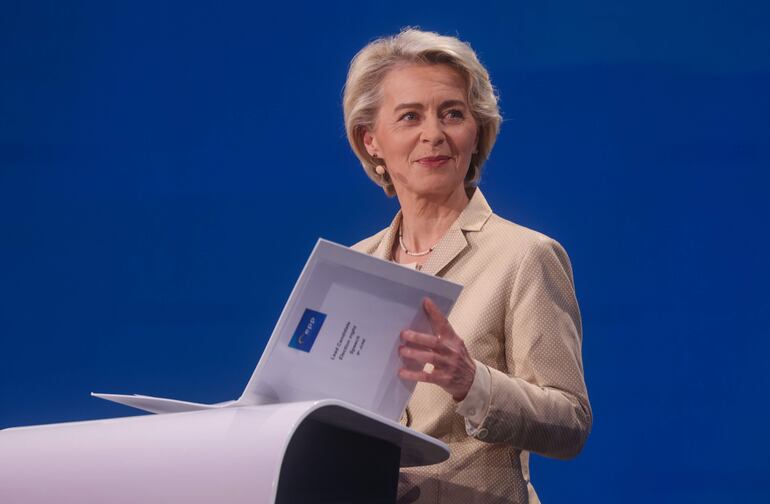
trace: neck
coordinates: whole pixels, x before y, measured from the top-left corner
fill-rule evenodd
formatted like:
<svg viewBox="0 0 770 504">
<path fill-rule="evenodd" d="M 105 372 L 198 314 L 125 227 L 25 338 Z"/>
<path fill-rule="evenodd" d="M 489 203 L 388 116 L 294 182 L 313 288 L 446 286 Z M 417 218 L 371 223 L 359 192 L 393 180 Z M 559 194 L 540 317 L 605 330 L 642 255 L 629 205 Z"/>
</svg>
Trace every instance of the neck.
<svg viewBox="0 0 770 504">
<path fill-rule="evenodd" d="M 449 195 L 431 196 L 410 194 L 400 195 L 398 197 L 402 213 L 401 231 L 403 235 L 404 244 L 410 251 L 419 252 L 427 250 L 439 241 L 467 205 L 469 201 L 464 188 L 461 186 Z"/>
</svg>

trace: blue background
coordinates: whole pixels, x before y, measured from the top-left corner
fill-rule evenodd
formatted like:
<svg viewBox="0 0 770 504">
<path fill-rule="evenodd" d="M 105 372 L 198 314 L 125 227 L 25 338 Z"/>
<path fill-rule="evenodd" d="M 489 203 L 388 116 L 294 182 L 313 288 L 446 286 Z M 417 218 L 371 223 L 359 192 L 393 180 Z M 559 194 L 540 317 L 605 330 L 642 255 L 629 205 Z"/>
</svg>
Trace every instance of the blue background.
<svg viewBox="0 0 770 504">
<path fill-rule="evenodd" d="M 770 497 L 770 378 L 769 204 L 770 128 L 770 3 L 759 1 L 540 2 L 440 2 L 220 3 L 2 1 L 0 14 L 0 427 L 131 415 L 133 410 L 88 397 L 90 391 L 142 393 L 210 403 L 237 397 L 247 381 L 294 282 L 317 237 L 350 244 L 385 227 L 398 207 L 365 177 L 345 140 L 340 101 L 348 61 L 369 40 L 411 24 L 470 40 L 501 93 L 505 121 L 481 185 L 496 213 L 559 239 L 572 258 L 584 322 L 584 362 L 596 423 L 582 455 L 569 463 L 533 457 L 533 480 L 543 502 L 714 502 L 765 501 Z"/>
</svg>

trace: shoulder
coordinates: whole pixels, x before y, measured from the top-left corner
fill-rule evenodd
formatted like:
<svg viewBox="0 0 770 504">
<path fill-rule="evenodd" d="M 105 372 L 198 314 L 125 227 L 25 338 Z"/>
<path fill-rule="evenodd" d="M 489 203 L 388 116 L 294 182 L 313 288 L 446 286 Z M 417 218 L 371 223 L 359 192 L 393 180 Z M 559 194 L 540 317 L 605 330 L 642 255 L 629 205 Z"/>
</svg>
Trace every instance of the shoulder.
<svg viewBox="0 0 770 504">
<path fill-rule="evenodd" d="M 493 261 L 517 277 L 523 274 L 539 275 L 555 273 L 572 278 L 572 267 L 568 254 L 562 245 L 556 240 L 542 233 L 505 219 L 493 213 L 488 220 L 482 230 L 469 240 L 475 240 L 478 250 L 484 250 L 481 255 L 485 256 L 489 261 Z"/>
<path fill-rule="evenodd" d="M 479 233 L 468 233 L 469 241 L 474 240 L 476 245 L 475 260 L 483 267 L 475 273 L 481 279 L 485 279 L 487 286 L 497 281 L 502 290 L 500 292 L 501 299 L 508 299 L 510 303 L 524 303 L 519 306 L 528 306 L 532 303 L 539 303 L 543 299 L 561 299 L 564 306 L 573 306 L 575 287 L 571 262 L 563 246 L 556 240 L 545 234 L 507 220 L 493 213 Z"/>
<path fill-rule="evenodd" d="M 351 249 L 368 254 L 372 254 L 377 248 L 379 244 L 389 229 L 384 227 L 381 231 L 354 244 L 350 247 Z"/>
<path fill-rule="evenodd" d="M 493 213 L 479 235 L 479 239 L 484 241 L 487 246 L 491 246 L 506 250 L 511 254 L 520 258 L 531 255 L 538 255 L 551 252 L 566 256 L 564 249 L 558 241 L 542 233 L 505 219 L 498 215 Z"/>
</svg>

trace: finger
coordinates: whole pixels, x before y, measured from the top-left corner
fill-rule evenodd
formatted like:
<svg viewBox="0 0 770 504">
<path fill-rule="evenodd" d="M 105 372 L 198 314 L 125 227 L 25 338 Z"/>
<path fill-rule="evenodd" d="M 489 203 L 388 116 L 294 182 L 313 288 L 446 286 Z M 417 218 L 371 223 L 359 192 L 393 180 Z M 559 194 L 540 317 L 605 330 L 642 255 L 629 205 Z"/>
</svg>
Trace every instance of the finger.
<svg viewBox="0 0 770 504">
<path fill-rule="evenodd" d="M 411 370 L 415 370 L 419 371 L 424 369 L 425 362 L 420 361 L 410 357 L 408 352 L 405 354 L 402 353 L 403 346 L 400 346 L 398 350 L 399 358 L 401 359 L 403 366 Z"/>
<path fill-rule="evenodd" d="M 433 371 L 413 370 L 402 368 L 400 368 L 398 374 L 401 379 L 412 381 L 430 383 L 439 386 L 454 397 L 457 395 L 451 376 L 438 370 Z"/>
<path fill-rule="evenodd" d="M 443 346 L 436 335 L 429 334 L 408 330 L 401 331 L 401 339 L 404 343 L 412 346 L 421 347 L 434 350 L 438 350 Z"/>
<path fill-rule="evenodd" d="M 449 323 L 445 316 L 430 298 L 424 298 L 423 303 L 423 307 L 428 317 L 432 329 L 435 335 L 449 336 L 451 331 L 447 331 Z"/>
<path fill-rule="evenodd" d="M 425 370 L 426 364 L 422 362 L 403 357 L 402 358 L 402 367 L 409 370 L 414 371 L 421 371 Z"/>
<path fill-rule="evenodd" d="M 406 346 L 402 346 L 399 350 L 402 359 L 411 361 L 420 365 L 429 364 L 433 366 L 440 366 L 444 367 L 449 362 L 443 356 L 432 351 L 428 350 L 422 350 Z"/>
<path fill-rule="evenodd" d="M 410 371 L 417 372 L 433 373 L 436 369 L 434 365 L 429 363 L 425 363 L 404 358 L 402 361 L 402 368 Z"/>
<path fill-rule="evenodd" d="M 424 371 L 420 370 L 419 371 L 406 369 L 407 368 L 401 368 L 398 373 L 399 377 L 406 380 L 420 382 L 433 383 L 435 379 L 432 373 L 428 373 Z"/>
</svg>

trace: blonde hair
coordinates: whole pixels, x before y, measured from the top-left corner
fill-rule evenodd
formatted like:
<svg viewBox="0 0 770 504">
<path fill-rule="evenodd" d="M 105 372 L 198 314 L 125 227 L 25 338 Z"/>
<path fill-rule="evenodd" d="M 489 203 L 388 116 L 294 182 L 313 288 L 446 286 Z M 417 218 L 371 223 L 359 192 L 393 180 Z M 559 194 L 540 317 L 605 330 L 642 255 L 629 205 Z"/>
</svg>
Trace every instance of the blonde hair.
<svg viewBox="0 0 770 504">
<path fill-rule="evenodd" d="M 387 172 L 382 177 L 375 172 L 375 166 L 380 163 L 367 153 L 363 140 L 363 132 L 373 130 L 382 99 L 381 84 L 389 71 L 399 64 L 446 64 L 459 73 L 466 83 L 468 105 L 478 125 L 478 139 L 477 152 L 472 155 L 465 183 L 466 190 L 475 187 L 480 179 L 483 165 L 488 158 L 496 139 L 502 119 L 498 106 L 498 99 L 486 69 L 479 61 L 470 45 L 454 37 L 441 35 L 412 28 L 405 28 L 399 34 L 374 40 L 359 51 L 351 61 L 343 94 L 344 119 L 348 141 L 370 179 L 382 188 L 389 197 L 396 193 Z"/>
</svg>

